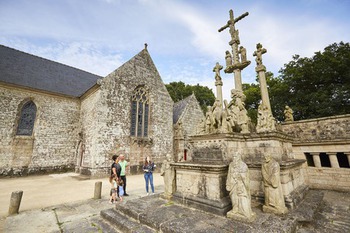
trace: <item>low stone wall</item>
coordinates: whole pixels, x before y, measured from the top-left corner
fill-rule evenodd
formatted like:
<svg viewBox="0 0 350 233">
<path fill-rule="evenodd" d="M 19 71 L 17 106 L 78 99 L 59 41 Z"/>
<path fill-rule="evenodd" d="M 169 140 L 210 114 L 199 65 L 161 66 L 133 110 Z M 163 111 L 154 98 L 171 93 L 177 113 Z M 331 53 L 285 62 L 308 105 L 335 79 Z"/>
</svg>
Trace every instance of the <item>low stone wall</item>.
<svg viewBox="0 0 350 233">
<path fill-rule="evenodd" d="M 309 142 L 332 141 L 338 141 L 345 140 L 350 138 L 350 113 L 345 115 L 327 117 L 304 120 L 292 122 L 282 123 L 281 128 L 283 132 L 289 135 L 294 137 L 294 142 Z"/>
<path fill-rule="evenodd" d="M 307 178 L 308 176 L 307 182 L 310 186 L 310 188 L 321 189 L 328 189 L 340 191 L 350 191 L 350 169 L 342 168 L 334 169 L 336 168 L 319 168 L 309 167 L 306 172 L 307 172 Z"/>
</svg>

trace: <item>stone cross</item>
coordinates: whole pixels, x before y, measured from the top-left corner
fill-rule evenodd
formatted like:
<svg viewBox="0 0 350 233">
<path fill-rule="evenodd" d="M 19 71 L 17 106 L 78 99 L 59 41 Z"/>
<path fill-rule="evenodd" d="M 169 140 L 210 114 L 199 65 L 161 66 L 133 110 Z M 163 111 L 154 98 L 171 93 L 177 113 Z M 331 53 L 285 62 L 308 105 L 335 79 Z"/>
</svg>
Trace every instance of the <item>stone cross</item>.
<svg viewBox="0 0 350 233">
<path fill-rule="evenodd" d="M 220 32 L 224 30 L 229 27 L 231 31 L 231 38 L 233 41 L 239 38 L 234 38 L 236 37 L 235 30 L 235 23 L 247 16 L 248 16 L 249 13 L 247 12 L 243 14 L 235 19 L 234 18 L 233 10 L 232 9 L 229 11 L 230 17 L 230 18 L 227 23 L 227 24 L 222 27 L 218 30 Z"/>
<path fill-rule="evenodd" d="M 256 61 L 257 65 L 255 69 L 258 74 L 260 86 L 261 93 L 262 99 L 262 105 L 265 106 L 270 113 L 272 115 L 270 102 L 268 92 L 266 79 L 265 74 L 266 68 L 262 63 L 262 54 L 266 53 L 267 51 L 259 42 L 256 47 L 257 49 L 253 54 L 253 56 L 256 56 Z"/>
<path fill-rule="evenodd" d="M 222 66 L 217 62 L 214 68 L 213 67 L 213 72 L 215 72 L 215 83 L 217 96 L 216 98 L 220 101 L 221 105 L 223 103 L 222 88 L 222 84 L 223 86 L 222 80 L 220 74 L 220 70 L 223 69 L 223 66 Z"/>
<path fill-rule="evenodd" d="M 268 51 L 264 48 L 263 48 L 261 44 L 259 42 L 256 46 L 257 50 L 253 53 L 253 56 L 256 56 L 256 62 L 257 66 L 259 66 L 263 65 L 262 62 L 262 54 L 266 53 Z"/>
</svg>

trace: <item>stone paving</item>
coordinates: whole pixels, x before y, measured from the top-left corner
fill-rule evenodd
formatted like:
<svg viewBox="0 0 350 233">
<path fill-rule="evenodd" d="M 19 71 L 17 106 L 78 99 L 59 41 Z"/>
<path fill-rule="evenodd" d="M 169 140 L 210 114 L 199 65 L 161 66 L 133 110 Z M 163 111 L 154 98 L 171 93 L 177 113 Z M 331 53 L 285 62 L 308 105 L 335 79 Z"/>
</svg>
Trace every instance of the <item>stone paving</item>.
<svg viewBox="0 0 350 233">
<path fill-rule="evenodd" d="M 3 217 L 0 223 L 0 232 L 9 232 L 13 233 L 20 232 L 32 233 L 43 232 L 128 232 L 168 232 L 172 233 L 179 232 L 183 233 L 188 232 L 294 232 L 302 233 L 311 232 L 350 232 L 350 194 L 341 192 L 318 190 L 310 190 L 304 201 L 298 208 L 284 216 L 277 216 L 261 212 L 261 208 L 257 206 L 253 208 L 257 215 L 256 220 L 251 224 L 233 221 L 226 218 L 185 207 L 173 202 L 170 202 L 160 198 L 159 194 L 163 189 L 158 180 L 156 187 L 158 194 L 153 196 L 145 196 L 143 185 L 140 187 L 139 183 L 143 181 L 141 176 L 130 177 L 130 196 L 125 198 L 124 203 L 119 203 L 115 206 L 108 203 L 106 194 L 99 200 L 95 200 L 90 197 L 84 200 L 76 201 L 23 211 L 16 215 L 9 217 Z M 68 193 L 65 200 L 71 200 Z M 72 186 L 76 185 L 76 181 L 72 181 Z M 62 179 L 58 179 L 53 182 L 58 182 Z M 34 191 L 31 195 L 35 195 Z"/>
</svg>

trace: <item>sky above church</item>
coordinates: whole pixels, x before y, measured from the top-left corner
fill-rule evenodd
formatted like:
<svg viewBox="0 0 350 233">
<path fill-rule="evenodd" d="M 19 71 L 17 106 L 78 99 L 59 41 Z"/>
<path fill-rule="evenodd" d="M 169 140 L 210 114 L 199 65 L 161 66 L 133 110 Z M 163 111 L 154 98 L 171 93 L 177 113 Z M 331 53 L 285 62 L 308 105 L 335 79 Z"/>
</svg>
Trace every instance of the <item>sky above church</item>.
<svg viewBox="0 0 350 233">
<path fill-rule="evenodd" d="M 235 17 L 249 11 L 249 15 L 236 24 L 240 37 L 241 45 L 247 49 L 248 60 L 252 61 L 251 65 L 242 71 L 243 84 L 255 82 L 255 60 L 253 56 L 257 43 L 261 43 L 268 52 L 262 56 L 264 65 L 277 76 L 280 69 L 291 60 L 293 55 L 298 54 L 303 57 L 310 57 L 317 51 L 321 51 L 330 44 L 341 41 L 350 42 L 350 0 L 295 0 L 291 1 L 273 0 L 246 0 L 236 1 L 222 0 L 218 1 L 210 0 L 69 0 L 0 0 L 0 44 L 39 56 L 103 76 L 107 75 L 139 52 L 144 48 L 144 43 L 148 43 L 148 50 L 164 82 L 182 81 L 187 84 L 197 84 L 209 86 L 215 92 L 213 68 L 216 62 L 225 65 L 225 51 L 230 49 L 228 43 L 230 39 L 228 30 L 219 33 L 218 29 L 226 24 L 229 17 L 229 10 L 233 9 Z M 225 74 L 222 69 L 221 75 L 224 83 L 223 90 L 225 99 L 229 99 L 229 90 L 234 88 L 233 74 Z"/>
</svg>

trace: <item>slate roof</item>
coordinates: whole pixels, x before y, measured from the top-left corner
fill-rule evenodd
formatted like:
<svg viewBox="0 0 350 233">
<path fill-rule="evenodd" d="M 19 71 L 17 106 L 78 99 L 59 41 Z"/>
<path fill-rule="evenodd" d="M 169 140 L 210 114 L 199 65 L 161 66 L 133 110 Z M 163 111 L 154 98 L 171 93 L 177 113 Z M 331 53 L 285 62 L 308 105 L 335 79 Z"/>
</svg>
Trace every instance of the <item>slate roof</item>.
<svg viewBox="0 0 350 233">
<path fill-rule="evenodd" d="M 1 45 L 0 46 L 0 81 L 21 86 L 62 94 L 74 97 L 79 97 L 92 87 L 101 76 L 93 74 L 62 64 L 39 57 L 23 52 Z"/>
<path fill-rule="evenodd" d="M 192 97 L 193 99 L 194 94 L 192 94 L 184 99 L 179 101 L 174 104 L 173 109 L 173 124 L 176 124 L 178 121 L 180 117 L 186 108 L 186 107 L 191 100 Z"/>
</svg>

